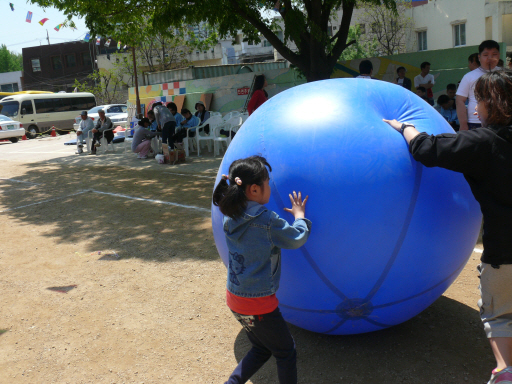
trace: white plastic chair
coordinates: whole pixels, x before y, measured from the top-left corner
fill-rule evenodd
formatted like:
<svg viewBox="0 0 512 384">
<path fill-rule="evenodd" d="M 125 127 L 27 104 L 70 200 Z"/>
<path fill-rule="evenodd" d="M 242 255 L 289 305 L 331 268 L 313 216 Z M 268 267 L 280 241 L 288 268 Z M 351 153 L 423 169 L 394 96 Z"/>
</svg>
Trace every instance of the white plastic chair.
<svg viewBox="0 0 512 384">
<path fill-rule="evenodd" d="M 111 128 L 104 131 L 102 136 L 100 140 L 100 142 L 103 153 L 106 153 L 110 144 L 112 151 L 113 152 L 115 153 L 113 138 L 109 144 L 106 139 L 104 133 L 108 131 L 112 131 L 116 128 L 113 127 Z"/>
<path fill-rule="evenodd" d="M 131 143 L 133 140 L 133 138 L 130 138 L 128 137 L 131 131 L 131 128 L 128 127 L 124 132 L 124 136 L 125 138 L 123 144 L 123 152 L 126 152 L 127 147 L 131 153 Z"/>
<path fill-rule="evenodd" d="M 226 122 L 232 118 L 232 117 L 236 117 L 240 115 L 240 112 L 238 111 L 232 111 L 228 113 L 222 119 Z"/>
<path fill-rule="evenodd" d="M 248 112 L 244 112 L 246 113 L 242 113 L 240 116 L 242 117 L 242 123 L 244 123 L 247 119 L 249 117 Z"/>
<path fill-rule="evenodd" d="M 114 152 L 115 152 L 113 140 L 109 143 L 108 143 L 106 138 L 104 136 L 104 132 L 111 131 L 115 129 L 114 127 L 103 131 L 103 135 L 100 139 L 100 148 L 102 148 L 102 153 L 106 153 L 108 149 L 108 145 L 110 145 L 113 153 Z M 93 133 L 92 130 L 88 132 L 88 138 L 86 139 L 88 150 L 90 148 L 92 144 L 92 137 Z"/>
<path fill-rule="evenodd" d="M 211 117 L 196 128 L 196 134 L 194 138 L 196 143 L 198 154 L 198 158 L 200 155 L 201 141 L 207 141 L 208 151 L 211 152 L 211 144 L 214 138 L 213 133 L 214 128 L 220 124 L 222 124 L 222 116 L 214 116 Z M 205 133 L 204 127 L 209 124 L 209 134 Z"/>
<path fill-rule="evenodd" d="M 235 132 L 239 129 L 242 124 L 242 116 L 235 116 L 230 119 L 226 122 L 220 125 L 216 126 L 213 132 L 214 136 L 214 156 L 218 156 L 220 153 L 220 148 L 223 147 L 223 143 L 226 143 L 226 151 L 231 141 L 231 131 Z M 229 132 L 227 137 L 221 136 L 220 131 L 222 129 Z"/>
<path fill-rule="evenodd" d="M 222 118 L 222 114 L 220 112 L 216 112 L 210 111 L 210 117 L 217 116 L 221 116 Z"/>
<path fill-rule="evenodd" d="M 183 139 L 183 144 L 186 156 L 187 157 L 189 157 L 189 154 L 190 150 L 189 145 L 193 145 L 194 141 L 194 138 L 189 136 L 190 132 L 190 131 L 192 128 L 196 128 L 196 136 L 197 134 L 197 127 L 201 125 L 199 124 L 194 127 L 184 128 L 185 130 L 186 128 L 186 135 Z"/>
</svg>

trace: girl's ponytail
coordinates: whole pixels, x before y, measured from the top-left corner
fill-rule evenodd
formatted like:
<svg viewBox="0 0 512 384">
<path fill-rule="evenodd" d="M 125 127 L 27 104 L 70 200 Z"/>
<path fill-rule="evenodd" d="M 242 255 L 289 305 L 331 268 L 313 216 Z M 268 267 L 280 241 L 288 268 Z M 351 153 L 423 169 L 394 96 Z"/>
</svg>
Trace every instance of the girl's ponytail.
<svg viewBox="0 0 512 384">
<path fill-rule="evenodd" d="M 271 168 L 266 159 L 260 156 L 253 156 L 248 158 L 234 161 L 231 165 L 229 171 L 229 176 L 224 175 L 218 184 L 214 191 L 212 200 L 214 205 L 219 207 L 220 211 L 226 216 L 235 219 L 242 217 L 247 206 L 248 199 L 245 193 L 246 187 L 255 184 L 262 186 L 269 177 L 267 166 L 271 172 Z"/>
</svg>

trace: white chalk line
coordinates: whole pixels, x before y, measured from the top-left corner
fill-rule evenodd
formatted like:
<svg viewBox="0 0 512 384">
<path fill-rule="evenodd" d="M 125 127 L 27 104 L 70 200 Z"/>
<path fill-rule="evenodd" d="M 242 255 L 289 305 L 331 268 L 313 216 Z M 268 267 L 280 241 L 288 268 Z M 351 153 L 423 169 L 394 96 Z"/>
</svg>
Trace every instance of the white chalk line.
<svg viewBox="0 0 512 384">
<path fill-rule="evenodd" d="M 82 194 L 88 191 L 81 191 L 76 193 L 59 197 L 51 199 L 49 199 L 39 202 L 17 207 L 5 209 L 6 210 L 1 210 L 0 213 L 6 212 L 19 209 L 28 207 L 41 204 L 50 202 L 63 199 L 74 196 Z"/>
<path fill-rule="evenodd" d="M 24 183 L 34 185 L 40 185 L 42 184 L 30 182 L 20 180 L 5 178 L 0 178 L 0 180 L 13 181 L 11 182 Z"/>
<path fill-rule="evenodd" d="M 191 209 L 204 212 L 211 213 L 211 209 L 202 208 L 194 206 L 189 205 L 185 205 L 177 203 L 164 201 L 160 200 L 149 199 L 120 194 L 99 191 L 93 190 L 89 191 L 99 194 L 109 195 L 111 196 L 120 197 L 132 200 L 149 202 L 159 204 L 174 206 L 182 208 Z"/>
<path fill-rule="evenodd" d="M 192 177 L 205 178 L 210 179 L 214 179 L 217 177 L 215 176 L 207 176 L 203 175 L 189 174 L 182 174 L 170 172 L 163 172 L 166 174 L 181 176 Z"/>
<path fill-rule="evenodd" d="M 473 251 L 477 253 L 483 253 L 483 250 L 478 248 L 474 248 L 474 250 Z"/>
</svg>

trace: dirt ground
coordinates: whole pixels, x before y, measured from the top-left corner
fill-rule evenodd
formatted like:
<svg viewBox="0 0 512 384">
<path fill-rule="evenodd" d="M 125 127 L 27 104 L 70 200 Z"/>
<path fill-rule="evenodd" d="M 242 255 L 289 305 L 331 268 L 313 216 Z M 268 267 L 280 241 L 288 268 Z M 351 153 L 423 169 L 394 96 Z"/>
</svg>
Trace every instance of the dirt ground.
<svg viewBox="0 0 512 384">
<path fill-rule="evenodd" d="M 0 383 L 223 383 L 249 348 L 245 335 L 225 304 L 225 270 L 214 245 L 209 212 L 212 187 L 220 159 L 207 155 L 176 166 L 159 165 L 153 160 L 139 161 L 132 155 L 117 152 L 98 156 L 75 156 L 73 147 L 64 147 L 62 137 L 15 143 L 0 143 L 0 231 L 3 240 L 0 244 Z M 476 251 L 459 277 L 443 296 L 417 317 L 401 325 L 375 333 L 351 336 L 325 336 L 290 326 L 297 345 L 299 383 L 434 383 L 486 383 L 495 364 L 478 316 L 478 281 L 476 269 L 480 255 Z M 275 364 L 273 358 L 252 380 L 253 384 L 277 383 Z"/>
</svg>

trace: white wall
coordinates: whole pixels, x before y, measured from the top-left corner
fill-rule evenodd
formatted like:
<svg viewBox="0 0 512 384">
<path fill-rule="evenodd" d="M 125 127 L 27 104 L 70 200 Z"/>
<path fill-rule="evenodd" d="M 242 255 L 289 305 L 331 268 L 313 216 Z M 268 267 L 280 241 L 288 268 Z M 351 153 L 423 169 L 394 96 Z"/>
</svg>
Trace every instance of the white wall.
<svg viewBox="0 0 512 384">
<path fill-rule="evenodd" d="M 12 72 L 0 73 L 0 86 L 4 84 L 10 84 L 17 83 L 18 85 L 18 91 L 23 91 L 21 81 L 22 71 L 14 71 L 16 72 Z"/>
</svg>

